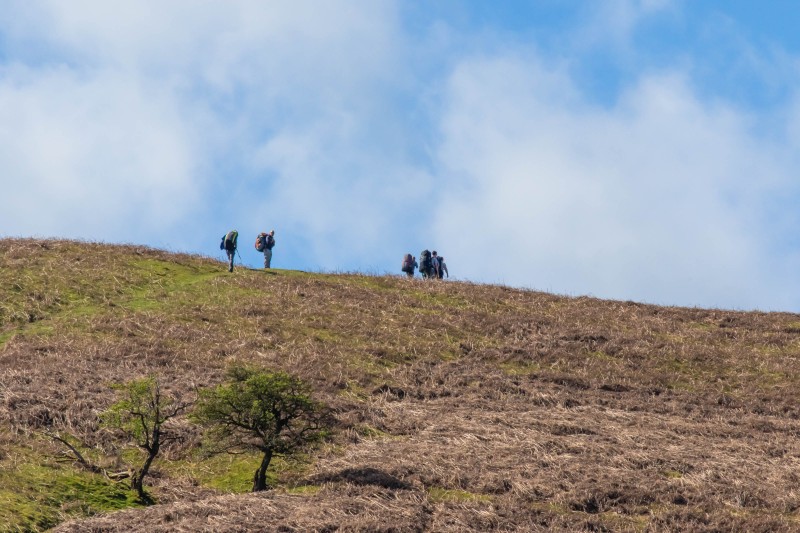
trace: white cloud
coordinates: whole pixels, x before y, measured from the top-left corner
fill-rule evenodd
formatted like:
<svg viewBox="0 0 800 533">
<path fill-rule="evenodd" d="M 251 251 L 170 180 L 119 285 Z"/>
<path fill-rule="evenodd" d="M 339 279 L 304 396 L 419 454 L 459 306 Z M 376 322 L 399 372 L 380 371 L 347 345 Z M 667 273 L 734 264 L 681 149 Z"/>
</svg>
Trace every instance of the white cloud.
<svg viewBox="0 0 800 533">
<path fill-rule="evenodd" d="M 574 97 L 576 90 L 569 78 L 548 71 L 531 59 L 486 58 L 463 63 L 452 77 L 448 97 L 450 105 L 443 120 L 442 168 L 452 192 L 442 204 L 439 239 L 451 249 L 442 251 L 452 269 L 465 277 L 539 287 L 560 292 L 693 305 L 765 307 L 794 305 L 786 295 L 787 287 L 797 287 L 788 267 L 775 272 L 775 264 L 798 265 L 790 255 L 776 259 L 768 247 L 770 228 L 763 221 L 768 200 L 793 188 L 793 171 L 785 155 L 788 147 L 768 144 L 751 133 L 748 116 L 726 105 L 700 102 L 681 75 L 671 74 L 644 77 L 611 109 L 593 108 Z"/>
<path fill-rule="evenodd" d="M 334 83 L 333 89 L 362 82 L 375 76 L 391 50 L 397 22 L 394 1 L 379 1 L 361 4 L 345 1 L 318 2 L 311 0 L 276 1 L 267 3 L 256 0 L 175 0 L 168 2 L 149 0 L 109 2 L 102 0 L 77 0 L 67 3 L 57 0 L 11 1 L 12 17 L 0 18 L 0 25 L 18 54 L 26 55 L 24 48 L 33 44 L 53 57 L 65 59 L 89 68 L 133 70 L 140 75 L 189 78 L 189 82 L 208 82 L 216 89 L 234 89 L 238 86 L 265 91 L 267 96 L 277 93 L 291 94 L 299 88 L 305 92 L 313 88 L 323 93 L 328 89 L 324 82 Z"/>
<path fill-rule="evenodd" d="M 645 21 L 655 16 L 677 11 L 678 7 L 674 0 L 606 0 L 602 2 L 587 3 L 588 21 L 576 30 L 574 37 L 579 45 L 586 48 L 610 45 L 617 48 L 616 53 L 627 53 L 632 45 L 632 37 L 635 30 Z"/>
<path fill-rule="evenodd" d="M 422 224 L 421 217 L 424 213 L 414 208 L 421 203 L 429 204 L 435 183 L 430 175 L 402 160 L 400 155 L 391 153 L 391 147 L 371 145 L 362 128 L 370 122 L 364 117 L 346 117 L 335 119 L 328 117 L 302 132 L 286 132 L 273 136 L 254 153 L 252 167 L 272 176 L 269 187 L 261 198 L 244 202 L 247 211 L 254 214 L 253 224 L 279 223 L 292 232 L 296 242 L 307 249 L 302 251 L 313 264 L 325 265 L 329 268 L 370 268 L 382 273 L 387 261 L 397 255 L 397 246 L 413 237 L 413 229 Z M 301 253 L 297 248 L 292 253 Z"/>
<path fill-rule="evenodd" d="M 0 166 L 12 186 L 13 194 L 0 197 L 4 232 L 106 239 L 115 237 L 121 240 L 173 222 L 185 214 L 197 197 L 191 183 L 195 168 L 191 157 L 189 128 L 170 97 L 139 86 L 136 80 L 107 73 L 83 77 L 67 68 L 55 67 L 36 72 L 17 65 L 0 70 L 0 119 L 5 126 L 0 132 Z"/>
<path fill-rule="evenodd" d="M 180 247 L 202 245 L 204 232 L 248 219 L 243 209 L 258 208 L 259 193 L 267 189 L 288 190 L 286 183 L 297 182 L 282 198 L 293 203 L 289 212 L 302 213 L 316 191 L 325 192 L 323 207 L 372 195 L 378 187 L 368 179 L 377 170 L 376 161 L 365 164 L 358 155 L 362 140 L 386 135 L 370 129 L 380 122 L 373 114 L 387 104 L 378 91 L 403 74 L 392 66 L 397 23 L 394 2 L 373 2 L 359 7 L 350 2 L 162 2 L 42 1 L 11 2 L 0 24 L 8 59 L 0 77 L 0 111 L 6 124 L 0 156 L 8 180 L 25 180 L 6 201 L 0 219 L 5 234 L 29 233 L 174 244 L 178 232 Z M 292 152 L 271 159 L 272 167 L 251 163 L 262 145 L 289 147 L 285 139 L 304 139 L 304 154 L 316 171 L 303 174 L 304 183 L 283 162 L 292 158 Z M 311 228 L 341 226 L 336 216 L 314 209 L 293 219 L 313 220 Z M 333 184 L 350 170 L 357 170 L 350 185 L 363 188 L 360 194 Z"/>
</svg>

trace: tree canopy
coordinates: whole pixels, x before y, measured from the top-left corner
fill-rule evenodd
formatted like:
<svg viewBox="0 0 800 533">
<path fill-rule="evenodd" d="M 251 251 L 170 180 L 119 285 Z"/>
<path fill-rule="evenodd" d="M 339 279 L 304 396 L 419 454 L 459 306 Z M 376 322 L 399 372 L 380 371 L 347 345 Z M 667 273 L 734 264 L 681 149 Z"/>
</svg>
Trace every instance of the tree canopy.
<svg viewBox="0 0 800 533">
<path fill-rule="evenodd" d="M 208 435 L 216 452 L 258 451 L 263 454 L 261 464 L 254 474 L 253 491 L 266 490 L 266 473 L 272 458 L 277 455 L 292 455 L 321 439 L 325 432 L 323 420 L 324 406 L 312 399 L 310 387 L 299 378 L 281 371 L 273 371 L 247 366 L 234 366 L 228 370 L 228 380 L 218 386 L 200 391 L 200 396 L 193 413 L 193 420 L 210 429 Z"/>
<path fill-rule="evenodd" d="M 103 414 L 103 421 L 107 426 L 120 429 L 147 454 L 143 463 L 133 474 L 131 484 L 142 499 L 146 499 L 144 488 L 144 480 L 153 461 L 159 452 L 162 445 L 173 437 L 162 427 L 166 422 L 180 413 L 186 408 L 186 404 L 176 402 L 173 398 L 163 395 L 158 380 L 153 377 L 146 377 L 115 386 L 118 396 L 118 401 L 109 407 Z"/>
</svg>

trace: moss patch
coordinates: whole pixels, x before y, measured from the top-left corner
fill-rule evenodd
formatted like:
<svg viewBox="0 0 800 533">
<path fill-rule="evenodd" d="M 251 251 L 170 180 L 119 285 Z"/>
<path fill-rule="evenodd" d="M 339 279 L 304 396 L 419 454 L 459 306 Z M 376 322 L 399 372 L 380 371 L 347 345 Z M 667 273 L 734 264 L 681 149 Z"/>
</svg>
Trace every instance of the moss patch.
<svg viewBox="0 0 800 533">
<path fill-rule="evenodd" d="M 435 503 L 439 503 L 448 502 L 452 503 L 465 502 L 473 502 L 477 501 L 484 502 L 491 502 L 492 500 L 491 496 L 483 494 L 478 494 L 462 490 L 454 489 L 448 489 L 437 487 L 432 487 L 428 489 L 428 496 L 431 501 Z"/>
<path fill-rule="evenodd" d="M 5 469 L 0 472 L 0 520 L 6 531 L 42 531 L 52 527 L 69 518 L 91 516 L 99 513 L 118 510 L 139 505 L 135 494 L 128 490 L 126 486 L 112 482 L 103 476 L 59 465 L 37 465 L 32 462 L 25 462 L 13 470 Z"/>
</svg>

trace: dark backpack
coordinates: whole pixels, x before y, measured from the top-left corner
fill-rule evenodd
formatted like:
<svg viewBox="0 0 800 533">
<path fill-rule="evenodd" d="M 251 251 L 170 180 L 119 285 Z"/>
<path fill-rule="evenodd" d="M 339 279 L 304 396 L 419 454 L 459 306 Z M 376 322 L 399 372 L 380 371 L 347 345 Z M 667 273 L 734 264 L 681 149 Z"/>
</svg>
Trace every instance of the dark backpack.
<svg viewBox="0 0 800 533">
<path fill-rule="evenodd" d="M 404 256 L 401 268 L 401 272 L 413 273 L 414 269 L 414 260 L 411 254 L 409 253 Z"/>
<path fill-rule="evenodd" d="M 255 249 L 259 252 L 263 252 L 265 248 L 266 244 L 266 236 L 263 234 L 259 234 L 255 242 Z"/>
<path fill-rule="evenodd" d="M 433 266 L 432 263 L 430 251 L 426 249 L 420 253 L 419 266 L 420 273 L 427 275 L 431 275 Z"/>
</svg>

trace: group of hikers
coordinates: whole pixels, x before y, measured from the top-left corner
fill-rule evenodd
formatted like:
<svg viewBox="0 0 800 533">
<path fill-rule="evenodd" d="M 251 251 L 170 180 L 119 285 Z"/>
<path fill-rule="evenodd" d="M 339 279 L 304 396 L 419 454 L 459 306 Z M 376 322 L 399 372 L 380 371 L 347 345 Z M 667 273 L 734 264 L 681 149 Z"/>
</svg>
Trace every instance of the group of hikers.
<svg viewBox="0 0 800 533">
<path fill-rule="evenodd" d="M 449 273 L 443 256 L 439 256 L 436 250 L 432 252 L 426 249 L 420 253 L 419 264 L 415 257 L 409 253 L 404 256 L 401 267 L 401 271 L 407 274 L 408 278 L 413 278 L 415 270 L 418 268 L 423 279 L 443 279 L 446 274 L 449 279 Z"/>
<path fill-rule="evenodd" d="M 401 269 L 410 278 L 414 277 L 415 269 L 418 269 L 423 279 L 443 279 L 445 275 L 449 278 L 449 273 L 444 258 L 435 251 L 431 252 L 425 248 L 420 254 L 419 264 L 414 256 L 409 253 L 404 256 Z M 256 250 L 264 255 L 264 269 L 271 269 L 272 252 L 275 242 L 274 229 L 269 232 L 263 232 L 257 235 L 254 246 Z M 220 249 L 225 250 L 228 260 L 229 272 L 233 272 L 235 258 L 238 246 L 238 230 L 231 230 L 221 238 Z"/>
<path fill-rule="evenodd" d="M 275 244 L 274 233 L 274 229 L 268 233 L 263 232 L 256 236 L 255 247 L 256 251 L 263 253 L 264 257 L 264 269 L 270 269 L 272 257 L 272 249 Z M 220 250 L 225 250 L 228 258 L 229 272 L 233 272 L 234 260 L 237 250 L 238 230 L 232 230 L 222 237 L 220 245 Z"/>
</svg>

